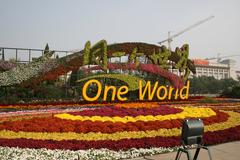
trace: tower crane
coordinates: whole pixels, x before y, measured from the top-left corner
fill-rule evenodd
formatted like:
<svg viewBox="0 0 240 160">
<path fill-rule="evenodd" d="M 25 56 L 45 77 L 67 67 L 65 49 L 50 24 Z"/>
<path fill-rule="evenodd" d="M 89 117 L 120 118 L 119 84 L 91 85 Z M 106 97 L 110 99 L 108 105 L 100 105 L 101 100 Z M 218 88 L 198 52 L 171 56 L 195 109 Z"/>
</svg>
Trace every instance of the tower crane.
<svg viewBox="0 0 240 160">
<path fill-rule="evenodd" d="M 168 48 L 171 49 L 171 40 L 172 42 L 174 38 L 190 30 L 195 27 L 196 27 L 201 24 L 212 19 L 213 18 L 215 17 L 213 16 L 209 16 L 211 17 L 208 17 L 200 21 L 199 21 L 196 23 L 192 25 L 177 33 L 171 36 L 170 34 L 170 30 L 168 33 L 168 38 L 162 41 L 158 42 L 159 45 L 160 43 L 160 45 L 165 42 L 168 42 Z"/>
<path fill-rule="evenodd" d="M 213 60 L 217 59 L 218 64 L 222 58 L 236 57 L 238 57 L 239 56 L 240 58 L 240 54 L 237 54 L 225 56 L 220 56 L 220 52 L 219 54 L 218 52 L 217 57 L 206 58 L 205 60 Z"/>
</svg>

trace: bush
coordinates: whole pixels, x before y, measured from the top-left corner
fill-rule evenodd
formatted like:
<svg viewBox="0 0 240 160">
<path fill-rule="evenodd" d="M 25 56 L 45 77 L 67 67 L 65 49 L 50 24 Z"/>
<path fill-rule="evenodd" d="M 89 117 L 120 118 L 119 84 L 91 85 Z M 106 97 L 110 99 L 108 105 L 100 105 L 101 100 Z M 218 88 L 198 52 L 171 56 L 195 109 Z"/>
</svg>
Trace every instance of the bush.
<svg viewBox="0 0 240 160">
<path fill-rule="evenodd" d="M 217 100 L 210 97 L 205 97 L 201 100 L 199 101 L 202 103 L 218 103 L 218 101 Z"/>
<path fill-rule="evenodd" d="M 36 98 L 48 98 L 46 99 L 53 98 L 61 98 L 65 96 L 65 90 L 60 87 L 58 87 L 54 85 L 42 85 L 36 93 Z"/>
<path fill-rule="evenodd" d="M 222 95 L 225 97 L 234 98 L 240 98 L 240 86 L 235 86 L 233 87 L 232 88 L 232 89 L 225 90 Z"/>
</svg>

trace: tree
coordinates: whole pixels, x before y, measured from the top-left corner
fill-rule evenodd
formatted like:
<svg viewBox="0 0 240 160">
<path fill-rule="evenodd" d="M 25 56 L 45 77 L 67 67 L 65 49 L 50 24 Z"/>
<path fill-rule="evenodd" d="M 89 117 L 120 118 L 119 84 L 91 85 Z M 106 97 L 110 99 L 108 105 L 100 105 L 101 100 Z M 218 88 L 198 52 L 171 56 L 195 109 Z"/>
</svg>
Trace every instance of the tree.
<svg viewBox="0 0 240 160">
<path fill-rule="evenodd" d="M 229 79 L 224 79 L 218 80 L 213 77 L 202 76 L 200 77 L 194 77 L 190 79 L 191 84 L 190 87 L 190 93 L 193 94 L 220 94 L 229 90 L 232 90 L 233 87 L 239 85 L 239 81 L 235 81 L 235 80 L 231 78 Z"/>
</svg>

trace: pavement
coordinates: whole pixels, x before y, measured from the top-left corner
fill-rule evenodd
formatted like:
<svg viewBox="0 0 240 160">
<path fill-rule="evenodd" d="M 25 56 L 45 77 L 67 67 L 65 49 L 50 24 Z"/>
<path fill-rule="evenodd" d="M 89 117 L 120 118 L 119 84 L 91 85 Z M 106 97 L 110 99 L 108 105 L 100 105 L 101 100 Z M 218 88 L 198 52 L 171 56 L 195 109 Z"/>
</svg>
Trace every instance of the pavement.
<svg viewBox="0 0 240 160">
<path fill-rule="evenodd" d="M 236 141 L 234 142 L 227 143 L 211 146 L 209 146 L 210 151 L 212 156 L 212 160 L 240 160 L 240 141 Z M 175 160 L 175 155 L 176 157 L 177 152 L 170 152 L 172 153 L 167 153 L 151 156 L 141 157 L 133 159 L 131 160 Z M 199 153 L 198 160 L 208 160 L 209 158 L 207 151 L 203 149 L 201 149 Z M 186 154 L 182 153 L 180 160 L 187 160 L 187 158 Z M 191 150 L 191 153 L 192 159 L 196 150 Z"/>
</svg>

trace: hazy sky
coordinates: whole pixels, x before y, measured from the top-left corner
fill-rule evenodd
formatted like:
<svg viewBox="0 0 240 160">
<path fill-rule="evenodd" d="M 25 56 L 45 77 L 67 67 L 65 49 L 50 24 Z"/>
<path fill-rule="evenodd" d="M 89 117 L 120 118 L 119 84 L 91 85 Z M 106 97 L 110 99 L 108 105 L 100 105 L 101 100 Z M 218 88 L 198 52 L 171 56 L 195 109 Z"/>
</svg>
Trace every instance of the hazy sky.
<svg viewBox="0 0 240 160">
<path fill-rule="evenodd" d="M 106 39 L 108 43 L 131 41 L 138 41 L 157 44 L 156 43 L 167 38 L 167 32 L 170 31 L 174 34 L 199 21 L 214 14 L 215 18 L 185 33 L 174 39 L 172 43 L 172 47 L 180 46 L 185 43 L 190 44 L 190 57 L 199 58 L 216 57 L 218 52 L 223 56 L 235 54 L 240 54 L 240 0 L 202 0 L 198 1 L 188 0 L 101 0 L 17 0 L 0 0 L 0 46 L 11 47 L 42 48 L 48 43 L 51 49 L 65 50 L 82 49 L 86 41 L 89 40 L 94 43 L 102 39 Z M 238 63 L 240 67 L 240 57 L 233 57 Z"/>
</svg>

